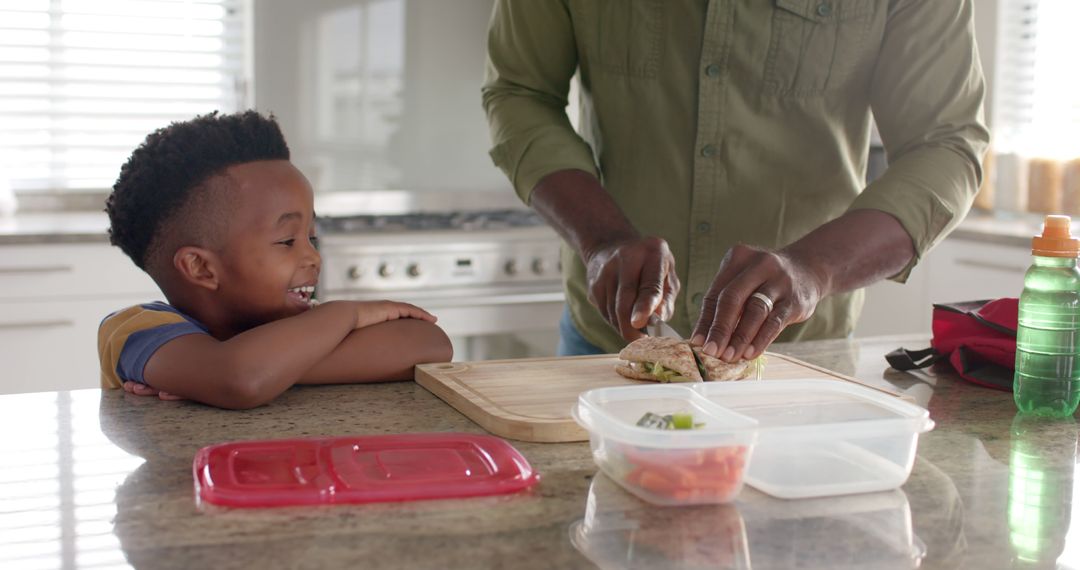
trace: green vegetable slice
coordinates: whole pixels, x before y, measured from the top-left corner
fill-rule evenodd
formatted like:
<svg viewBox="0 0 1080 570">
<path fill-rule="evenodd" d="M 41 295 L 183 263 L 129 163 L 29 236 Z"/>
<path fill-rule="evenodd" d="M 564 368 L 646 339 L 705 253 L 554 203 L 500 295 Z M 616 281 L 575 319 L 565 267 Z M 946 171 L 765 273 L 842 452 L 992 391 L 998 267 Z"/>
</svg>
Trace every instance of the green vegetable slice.
<svg viewBox="0 0 1080 570">
<path fill-rule="evenodd" d="M 705 424 L 702 422 L 695 422 L 692 414 L 688 412 L 678 412 L 662 416 L 652 412 L 646 412 L 636 423 L 637 426 L 655 429 L 666 430 L 689 430 L 702 428 Z"/>
<path fill-rule="evenodd" d="M 672 414 L 672 424 L 674 429 L 694 429 L 694 419 L 691 413 L 682 412 L 684 413 L 676 413 Z"/>
<path fill-rule="evenodd" d="M 694 381 L 681 375 L 676 371 L 667 368 L 655 362 L 645 362 L 644 364 L 647 370 L 657 378 L 661 382 L 667 383 L 672 382 L 691 382 Z"/>
</svg>

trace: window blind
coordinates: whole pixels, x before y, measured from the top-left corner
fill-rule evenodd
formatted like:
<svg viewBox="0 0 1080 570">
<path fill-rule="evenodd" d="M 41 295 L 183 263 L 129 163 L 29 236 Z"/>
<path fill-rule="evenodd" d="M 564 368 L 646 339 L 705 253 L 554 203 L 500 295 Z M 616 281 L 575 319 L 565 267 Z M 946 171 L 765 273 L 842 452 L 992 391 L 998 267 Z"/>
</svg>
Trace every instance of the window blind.
<svg viewBox="0 0 1080 570">
<path fill-rule="evenodd" d="M 1080 75 L 1075 70 L 1075 55 L 1080 52 L 1080 35 L 1075 32 L 1075 25 L 1080 19 L 1080 3 L 1076 0 L 1001 0 L 998 24 L 997 72 L 994 109 L 995 147 L 999 153 L 1010 153 L 1022 156 L 1064 159 L 1080 157 Z"/>
<path fill-rule="evenodd" d="M 232 112 L 244 104 L 244 84 L 247 10 L 243 0 L 5 0 L 0 1 L 0 174 L 16 191 L 49 191 L 98 190 L 111 187 L 123 162 L 148 133 L 173 121 L 216 110 Z"/>
</svg>

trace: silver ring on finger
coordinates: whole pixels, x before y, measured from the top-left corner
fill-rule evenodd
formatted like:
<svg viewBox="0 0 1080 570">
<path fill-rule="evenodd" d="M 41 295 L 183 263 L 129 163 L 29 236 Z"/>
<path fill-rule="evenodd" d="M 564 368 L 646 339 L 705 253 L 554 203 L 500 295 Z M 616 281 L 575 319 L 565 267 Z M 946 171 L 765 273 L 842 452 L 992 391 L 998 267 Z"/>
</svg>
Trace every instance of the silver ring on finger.
<svg viewBox="0 0 1080 570">
<path fill-rule="evenodd" d="M 756 299 L 762 302 L 766 310 L 766 314 L 770 314 L 773 310 L 774 306 L 774 302 L 766 295 L 760 292 L 755 292 L 749 297 L 752 299 Z"/>
</svg>

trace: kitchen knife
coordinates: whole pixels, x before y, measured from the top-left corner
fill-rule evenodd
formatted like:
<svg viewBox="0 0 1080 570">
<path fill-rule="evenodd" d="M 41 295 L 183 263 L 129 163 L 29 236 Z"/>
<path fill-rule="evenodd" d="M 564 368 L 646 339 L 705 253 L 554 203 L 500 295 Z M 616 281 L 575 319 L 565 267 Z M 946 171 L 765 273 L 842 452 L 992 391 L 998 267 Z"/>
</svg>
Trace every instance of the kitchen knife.
<svg viewBox="0 0 1080 570">
<path fill-rule="evenodd" d="M 679 340 L 683 340 L 680 334 L 655 314 L 650 316 L 648 323 L 646 327 L 646 332 L 649 336 L 658 337 L 674 338 Z"/>
</svg>

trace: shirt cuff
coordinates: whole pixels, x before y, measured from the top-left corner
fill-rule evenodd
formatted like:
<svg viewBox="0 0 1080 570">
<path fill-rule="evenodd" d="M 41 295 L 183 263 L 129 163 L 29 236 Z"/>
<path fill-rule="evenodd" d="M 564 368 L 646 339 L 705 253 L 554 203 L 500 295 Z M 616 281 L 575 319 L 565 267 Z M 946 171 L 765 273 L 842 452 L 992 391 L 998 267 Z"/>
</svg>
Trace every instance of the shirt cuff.
<svg viewBox="0 0 1080 570">
<path fill-rule="evenodd" d="M 573 169 L 585 171 L 599 177 L 591 147 L 575 133 L 562 127 L 554 126 L 538 128 L 527 134 L 508 139 L 492 148 L 489 153 L 495 165 L 501 169 L 511 181 L 519 197 L 528 205 L 532 191 L 541 179 L 551 173 L 563 170 Z"/>
<path fill-rule="evenodd" d="M 916 156 L 906 157 L 869 186 L 853 202 L 848 210 L 871 209 L 882 211 L 895 217 L 911 238 L 915 251 L 913 259 L 899 272 L 888 279 L 901 283 L 905 282 L 918 262 L 963 219 L 970 207 L 975 191 L 979 174 L 966 165 L 958 167 L 956 160 L 963 160 L 958 156 L 948 156 L 952 151 L 938 148 L 933 150 L 949 153 L 943 156 L 940 152 L 923 152 Z"/>
</svg>

